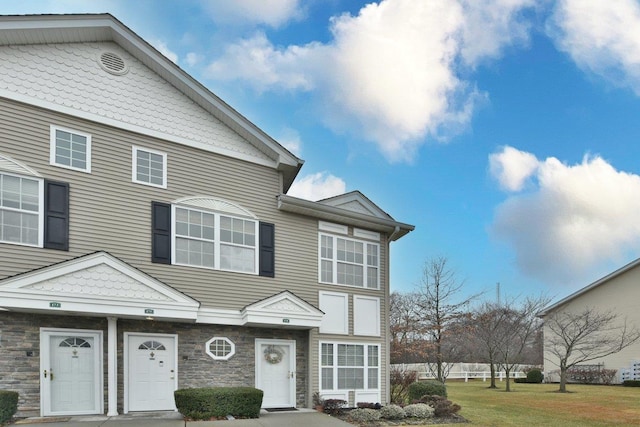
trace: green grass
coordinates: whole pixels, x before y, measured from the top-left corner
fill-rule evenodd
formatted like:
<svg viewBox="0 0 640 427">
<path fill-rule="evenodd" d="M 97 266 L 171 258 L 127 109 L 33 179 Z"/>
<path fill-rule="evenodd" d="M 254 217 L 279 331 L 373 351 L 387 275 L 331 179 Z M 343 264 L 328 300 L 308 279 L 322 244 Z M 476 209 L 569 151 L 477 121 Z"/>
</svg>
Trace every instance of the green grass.
<svg viewBox="0 0 640 427">
<path fill-rule="evenodd" d="M 640 388 L 616 386 L 568 385 L 569 393 L 557 393 L 558 384 L 511 384 L 512 392 L 504 392 L 505 382 L 498 382 L 498 389 L 487 389 L 489 382 L 473 381 L 468 383 L 448 381 L 447 383 L 448 399 L 462 406 L 461 414 L 475 426 L 560 426 L 564 427 L 605 426 L 640 426 Z"/>
</svg>

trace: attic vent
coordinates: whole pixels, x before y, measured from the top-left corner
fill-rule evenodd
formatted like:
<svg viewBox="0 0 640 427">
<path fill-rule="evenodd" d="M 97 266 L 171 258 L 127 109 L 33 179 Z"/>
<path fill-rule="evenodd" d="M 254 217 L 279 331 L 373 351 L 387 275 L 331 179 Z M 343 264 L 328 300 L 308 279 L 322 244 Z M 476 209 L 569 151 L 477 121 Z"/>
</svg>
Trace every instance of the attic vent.
<svg viewBox="0 0 640 427">
<path fill-rule="evenodd" d="M 122 75 L 126 73 L 128 69 L 127 65 L 122 57 L 115 53 L 111 52 L 103 52 L 100 56 L 99 63 L 102 68 L 106 71 L 112 74 L 118 75 Z"/>
</svg>

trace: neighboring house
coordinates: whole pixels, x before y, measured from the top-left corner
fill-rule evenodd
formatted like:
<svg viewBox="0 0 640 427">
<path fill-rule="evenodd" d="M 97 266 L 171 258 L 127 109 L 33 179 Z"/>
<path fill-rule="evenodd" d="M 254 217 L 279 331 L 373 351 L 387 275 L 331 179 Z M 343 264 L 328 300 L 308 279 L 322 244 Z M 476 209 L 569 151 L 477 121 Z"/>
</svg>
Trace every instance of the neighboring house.
<svg viewBox="0 0 640 427">
<path fill-rule="evenodd" d="M 587 308 L 592 308 L 601 313 L 611 311 L 619 316 L 618 323 L 627 321 L 628 325 L 640 326 L 640 312 L 638 308 L 637 298 L 639 294 L 640 272 L 640 258 L 570 295 L 545 309 L 539 316 L 544 320 L 548 316 L 556 312 L 573 312 L 577 313 Z M 634 361 L 640 361 L 640 341 L 619 352 L 603 358 L 587 362 L 584 364 L 595 365 L 599 364 L 605 369 L 614 369 L 618 371 L 617 382 L 621 382 L 623 371 L 630 368 Z M 559 359 L 551 354 L 546 347 L 546 338 L 553 334 L 545 325 L 544 330 L 545 343 L 544 360 L 545 381 L 559 382 L 558 365 Z"/>
<path fill-rule="evenodd" d="M 389 304 L 389 245 L 414 229 L 392 218 L 358 191 L 314 203 L 285 195 L 304 163 L 174 64 L 111 15 L 80 15 L 0 16 L 0 388 L 20 392 L 19 413 L 45 416 L 175 410 L 173 391 L 178 388 L 210 386 L 256 386 L 264 391 L 264 407 L 309 407 L 314 392 L 355 402 L 389 402 L 388 308 Z"/>
</svg>

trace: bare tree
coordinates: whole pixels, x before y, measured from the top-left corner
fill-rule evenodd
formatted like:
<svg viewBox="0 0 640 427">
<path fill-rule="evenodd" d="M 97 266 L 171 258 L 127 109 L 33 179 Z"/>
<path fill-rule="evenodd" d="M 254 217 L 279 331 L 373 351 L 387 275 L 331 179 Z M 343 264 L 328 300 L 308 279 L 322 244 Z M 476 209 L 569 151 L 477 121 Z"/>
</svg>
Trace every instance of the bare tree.
<svg viewBox="0 0 640 427">
<path fill-rule="evenodd" d="M 490 368 L 490 384 L 489 388 L 497 388 L 496 383 L 496 367 L 498 363 L 499 355 L 499 348 L 502 346 L 504 318 L 508 312 L 505 310 L 501 310 L 498 304 L 489 302 L 485 302 L 476 310 L 473 316 L 473 327 L 472 331 L 468 336 L 470 345 L 474 347 L 478 360 L 482 360 L 489 364 Z"/>
<path fill-rule="evenodd" d="M 451 347 L 446 347 L 447 338 L 452 332 L 457 320 L 463 316 L 469 304 L 478 295 L 458 299 L 464 282 L 458 280 L 454 271 L 449 268 L 447 257 L 436 257 L 425 262 L 420 283 L 418 289 L 419 298 L 418 303 L 420 316 L 425 321 L 425 329 L 429 342 L 429 358 L 426 367 L 438 381 L 445 382 L 450 366 L 449 361 L 454 359 L 455 355 L 450 353 Z"/>
<path fill-rule="evenodd" d="M 500 337 L 500 344 L 497 349 L 497 354 L 500 365 L 505 372 L 506 380 L 506 385 L 505 389 L 507 392 L 511 391 L 510 380 L 511 373 L 523 360 L 525 351 L 535 338 L 535 334 L 539 327 L 539 321 L 536 315 L 550 302 L 547 297 L 541 296 L 536 298 L 532 297 L 526 298 L 519 306 L 513 301 L 507 303 L 498 309 L 504 312 L 501 324 L 498 329 Z"/>
<path fill-rule="evenodd" d="M 416 293 L 405 293 L 393 292 L 390 296 L 390 323 L 391 345 L 391 363 L 397 364 L 406 363 L 415 363 L 423 361 L 426 356 L 425 351 L 424 323 L 419 314 L 419 308 L 417 304 L 418 296 Z"/>
<path fill-rule="evenodd" d="M 545 348 L 555 359 L 546 359 L 560 368 L 560 379 L 559 392 L 566 392 L 567 373 L 569 369 L 581 363 L 596 360 L 618 352 L 640 339 L 640 333 L 635 325 L 628 325 L 626 319 L 619 319 L 619 315 L 611 311 L 601 312 L 592 307 L 586 307 L 577 312 L 563 311 L 554 311 L 544 317 L 545 326 L 551 333 L 545 337 Z"/>
</svg>

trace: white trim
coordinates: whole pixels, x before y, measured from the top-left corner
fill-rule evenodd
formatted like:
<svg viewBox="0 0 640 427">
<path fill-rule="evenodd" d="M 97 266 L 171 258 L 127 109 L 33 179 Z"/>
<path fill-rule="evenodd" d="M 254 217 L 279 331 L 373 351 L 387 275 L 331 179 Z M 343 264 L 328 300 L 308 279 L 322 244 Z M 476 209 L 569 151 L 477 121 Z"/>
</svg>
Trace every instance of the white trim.
<svg viewBox="0 0 640 427">
<path fill-rule="evenodd" d="M 59 415 L 71 415 L 102 414 L 104 410 L 103 361 L 103 335 L 102 331 L 98 330 L 56 328 L 40 327 L 40 334 L 40 408 L 42 416 Z M 50 362 L 51 358 L 50 337 L 56 335 L 79 336 L 91 336 L 94 340 L 93 351 L 94 349 L 94 374 L 95 412 L 77 411 L 52 412 L 51 408 L 51 399 L 50 388 L 44 385 L 51 379 L 43 377 L 46 369 L 49 374 L 51 370 Z"/>
<path fill-rule="evenodd" d="M 332 395 L 338 396 L 344 393 L 347 397 L 349 391 L 353 390 L 357 394 L 358 392 L 369 393 L 377 393 L 379 398 L 382 388 L 381 378 L 382 364 L 381 353 L 382 347 L 382 343 L 370 342 L 357 342 L 329 340 L 320 340 L 318 343 L 318 382 L 320 394 L 324 398 L 331 398 Z M 364 367 L 363 365 L 364 384 L 368 387 L 368 368 L 370 368 L 368 361 L 368 350 L 369 346 L 377 346 L 378 354 L 378 375 L 377 382 L 378 387 L 373 389 L 367 388 L 351 389 L 338 389 L 338 345 L 358 345 L 364 347 Z M 322 344 L 333 344 L 333 365 L 331 366 L 333 370 L 333 389 L 322 389 L 322 369 L 324 365 L 322 363 Z M 380 402 L 380 398 L 375 402 Z"/>
<path fill-rule="evenodd" d="M 353 309 L 354 335 L 369 336 L 373 336 L 380 337 L 380 298 L 358 295 L 353 295 Z M 359 304 L 360 301 L 372 301 L 375 303 L 375 307 L 373 315 L 369 312 L 364 310 L 364 307 Z M 370 325 L 374 326 L 373 330 L 368 326 Z"/>
<path fill-rule="evenodd" d="M 50 164 L 54 166 L 86 173 L 91 173 L 91 134 L 55 125 L 50 125 Z M 85 158 L 86 168 L 81 168 L 75 167 L 71 165 L 67 165 L 56 162 L 56 145 L 57 141 L 56 134 L 57 131 L 67 132 L 76 135 L 84 137 L 86 140 L 86 160 Z"/>
<path fill-rule="evenodd" d="M 354 228 L 353 233 L 354 237 L 362 238 L 371 240 L 379 242 L 381 238 L 381 237 L 380 233 L 372 231 L 356 228 Z"/>
<path fill-rule="evenodd" d="M 178 386 L 178 334 L 143 333 L 141 332 L 123 332 L 123 363 L 124 373 L 123 377 L 124 387 L 124 397 L 123 404 L 124 414 L 129 414 L 129 369 L 130 371 L 129 362 L 129 339 L 134 336 L 156 338 L 162 337 L 174 339 L 174 346 L 173 350 L 174 354 L 174 390 L 177 390 Z M 172 410 L 177 411 L 174 403 L 174 407 Z"/>
<path fill-rule="evenodd" d="M 167 189 L 167 153 L 159 151 L 133 145 L 132 146 L 132 182 L 144 185 L 160 188 Z M 137 175 L 137 156 L 138 152 L 144 152 L 161 156 L 163 160 L 162 184 L 156 184 L 149 182 L 138 180 Z M 149 176 L 151 177 L 151 173 Z"/>
<path fill-rule="evenodd" d="M 324 221 L 319 221 L 318 224 L 318 229 L 323 231 L 327 231 L 327 232 L 340 234 L 344 235 L 348 235 L 348 226 L 339 224 L 332 223 Z"/>
<path fill-rule="evenodd" d="M 351 237 L 334 235 L 323 232 L 319 232 L 318 237 L 318 283 L 333 285 L 344 287 L 349 287 L 357 289 L 381 290 L 381 283 L 380 272 L 382 263 L 381 254 L 380 243 L 357 239 Z M 362 264 L 353 262 L 339 261 L 337 255 L 337 239 L 359 243 L 363 245 L 363 259 Z M 361 266 L 363 269 L 363 282 L 362 286 L 338 283 L 338 263 Z M 377 247 L 377 258 L 378 262 L 377 266 L 370 266 L 376 268 L 377 274 L 376 278 L 377 284 L 375 288 L 368 287 L 368 254 L 367 245 L 372 245 Z M 322 239 L 323 235 L 332 239 L 332 258 L 322 258 Z M 332 281 L 328 282 L 322 280 L 322 260 L 332 261 Z"/>
<path fill-rule="evenodd" d="M 187 206 L 205 210 L 218 212 L 231 215 L 237 217 L 246 217 L 246 219 L 251 219 L 258 220 L 257 216 L 247 209 L 239 205 L 220 198 L 202 195 L 200 196 L 190 196 L 177 199 L 172 202 L 174 204 Z"/>
<path fill-rule="evenodd" d="M 245 307 L 241 311 L 242 324 L 252 326 L 266 326 L 264 325 L 283 327 L 306 328 L 312 328 L 320 326 L 323 313 L 315 307 L 291 293 L 287 291 L 285 291 Z"/>
<path fill-rule="evenodd" d="M 259 275 L 259 241 L 260 237 L 259 232 L 259 221 L 252 219 L 231 215 L 223 212 L 213 211 L 181 204 L 171 204 L 172 213 L 171 234 L 171 264 L 203 269 L 224 271 L 252 275 Z M 214 216 L 214 239 L 196 238 L 181 235 L 177 235 L 177 209 L 180 209 L 208 214 Z M 177 248 L 176 239 L 181 238 L 193 241 L 201 241 L 214 244 L 213 259 L 214 263 L 213 267 L 183 263 L 177 262 Z M 220 233 L 221 229 L 220 222 L 221 216 L 234 219 L 251 222 L 254 224 L 254 246 L 240 245 L 221 241 Z M 240 247 L 248 249 L 252 248 L 254 253 L 253 262 L 253 271 L 245 271 L 221 268 L 221 246 L 227 246 Z"/>
<path fill-rule="evenodd" d="M 269 345 L 289 346 L 289 366 L 290 370 L 289 385 L 289 403 L 282 402 L 282 406 L 296 407 L 296 379 L 297 375 L 296 362 L 296 340 L 269 339 L 265 339 L 255 338 L 255 388 L 261 388 L 261 369 L 264 362 L 262 351 L 260 351 L 260 346 L 264 344 Z M 263 408 L 272 406 L 262 406 Z"/>
<path fill-rule="evenodd" d="M 38 244 L 32 244 L 20 242 L 8 241 L 0 241 L 0 244 L 7 244 L 42 248 L 44 245 L 44 207 L 45 203 L 44 196 L 44 179 L 32 176 L 26 176 L 11 172 L 0 171 L 0 175 L 4 175 L 38 182 L 38 209 L 37 213 L 38 217 Z M 0 210 L 5 210 L 29 214 L 35 214 L 35 212 L 19 209 L 3 208 Z"/>
<path fill-rule="evenodd" d="M 235 343 L 226 337 L 215 336 L 206 342 L 205 347 L 205 352 L 214 360 L 228 360 L 235 355 Z M 211 351 L 211 344 L 215 341 L 223 341 L 227 342 L 230 346 L 230 352 L 224 356 L 220 356 L 215 354 Z"/>
<path fill-rule="evenodd" d="M 319 332 L 329 334 L 337 334 L 348 335 L 349 331 L 349 294 L 343 293 L 323 291 L 319 291 L 319 306 L 321 310 L 325 311 L 322 324 L 320 325 Z M 326 327 L 324 319 L 331 319 L 333 313 L 328 313 L 326 305 L 322 303 L 325 296 L 343 298 L 342 311 L 342 329 L 331 329 Z M 333 304 L 329 303 L 330 306 L 337 305 L 337 303 Z"/>
<path fill-rule="evenodd" d="M 24 175 L 42 178 L 42 175 L 35 170 L 31 168 L 24 163 L 16 160 L 8 156 L 0 154 L 0 171 L 4 171 L 10 173 L 14 173 L 20 175 Z"/>
<path fill-rule="evenodd" d="M 3 307 L 10 308 L 18 308 L 51 313 L 70 312 L 136 318 L 145 318 L 149 316 L 146 310 L 152 309 L 154 318 L 170 320 L 196 320 L 199 304 L 194 300 L 110 255 L 104 252 L 96 253 L 2 280 L 0 288 L 0 300 Z M 75 293 L 30 289 L 29 286 L 102 264 L 107 265 L 154 291 L 164 295 L 165 301 L 148 300 Z M 51 302 L 59 302 L 59 307 L 51 307 Z"/>
</svg>

